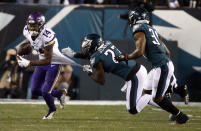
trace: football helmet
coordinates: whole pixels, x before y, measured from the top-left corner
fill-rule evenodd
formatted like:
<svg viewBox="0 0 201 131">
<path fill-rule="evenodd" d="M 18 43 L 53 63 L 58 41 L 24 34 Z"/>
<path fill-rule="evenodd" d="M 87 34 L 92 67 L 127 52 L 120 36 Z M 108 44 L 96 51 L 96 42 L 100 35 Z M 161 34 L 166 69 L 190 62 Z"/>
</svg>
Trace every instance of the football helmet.
<svg viewBox="0 0 201 131">
<path fill-rule="evenodd" d="M 81 43 L 82 51 L 83 54 L 89 56 L 90 56 L 95 52 L 96 52 L 99 47 L 104 43 L 102 39 L 99 35 L 95 34 L 87 34 L 89 35 L 85 36 Z"/>
<path fill-rule="evenodd" d="M 144 23 L 149 24 L 150 20 L 149 12 L 144 8 L 138 7 L 133 10 L 129 12 L 129 24 L 131 27 L 137 23 Z"/>
<path fill-rule="evenodd" d="M 27 23 L 28 30 L 31 35 L 31 36 L 35 37 L 39 35 L 42 30 L 43 30 L 45 22 L 45 18 L 43 14 L 39 12 L 33 12 L 28 16 Z"/>
</svg>

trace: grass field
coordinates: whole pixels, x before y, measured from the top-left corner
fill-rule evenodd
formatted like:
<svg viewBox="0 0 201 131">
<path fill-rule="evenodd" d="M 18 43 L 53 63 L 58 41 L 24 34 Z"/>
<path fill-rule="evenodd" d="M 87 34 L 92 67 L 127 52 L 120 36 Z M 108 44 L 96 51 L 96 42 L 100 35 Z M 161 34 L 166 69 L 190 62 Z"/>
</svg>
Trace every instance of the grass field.
<svg viewBox="0 0 201 131">
<path fill-rule="evenodd" d="M 190 116 L 190 120 L 187 124 L 181 125 L 176 125 L 172 123 L 168 122 L 168 113 L 153 107 L 149 106 L 144 109 L 140 114 L 136 115 L 130 115 L 126 110 L 126 106 L 111 106 L 79 105 L 67 105 L 66 109 L 60 110 L 57 104 L 58 109 L 54 119 L 50 120 L 44 120 L 40 119 L 47 113 L 47 107 L 44 105 L 18 104 L 0 104 L 0 131 L 201 131 L 201 107 L 189 107 L 187 106 L 183 107 L 179 107 L 182 111 L 186 113 Z"/>
</svg>

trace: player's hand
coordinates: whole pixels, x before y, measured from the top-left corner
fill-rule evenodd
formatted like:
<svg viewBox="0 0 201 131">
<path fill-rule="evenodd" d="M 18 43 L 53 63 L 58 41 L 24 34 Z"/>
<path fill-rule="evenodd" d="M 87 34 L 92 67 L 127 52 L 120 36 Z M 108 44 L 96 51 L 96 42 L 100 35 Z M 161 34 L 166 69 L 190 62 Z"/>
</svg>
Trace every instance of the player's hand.
<svg viewBox="0 0 201 131">
<path fill-rule="evenodd" d="M 83 65 L 83 71 L 88 73 L 88 75 L 91 75 L 93 71 L 92 70 L 91 66 L 89 65 Z"/>
<path fill-rule="evenodd" d="M 115 55 L 115 60 L 120 62 L 121 61 L 126 61 L 126 55 L 120 54 L 122 55 L 116 56 Z"/>
<path fill-rule="evenodd" d="M 18 63 L 20 67 L 25 67 L 29 66 L 30 62 L 30 61 L 18 55 L 17 58 Z"/>
<path fill-rule="evenodd" d="M 76 52 L 69 47 L 66 48 L 63 48 L 62 51 L 62 53 L 72 58 L 72 56 L 73 58 L 76 53 Z"/>
</svg>

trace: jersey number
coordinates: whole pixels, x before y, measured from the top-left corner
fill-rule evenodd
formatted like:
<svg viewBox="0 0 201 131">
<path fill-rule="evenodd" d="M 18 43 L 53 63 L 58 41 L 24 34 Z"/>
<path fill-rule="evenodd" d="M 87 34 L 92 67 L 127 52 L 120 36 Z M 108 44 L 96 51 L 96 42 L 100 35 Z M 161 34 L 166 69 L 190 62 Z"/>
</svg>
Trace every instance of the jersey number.
<svg viewBox="0 0 201 131">
<path fill-rule="evenodd" d="M 112 56 L 112 59 L 114 63 L 118 63 L 119 62 L 115 60 L 115 54 L 111 49 L 107 49 L 104 54 L 107 56 L 109 54 L 113 55 Z M 114 49 L 116 47 L 113 46 L 110 48 Z"/>
<path fill-rule="evenodd" d="M 46 30 L 45 31 L 43 34 L 44 36 L 48 37 L 49 34 L 51 34 L 51 32 Z"/>
<path fill-rule="evenodd" d="M 153 34 L 151 35 L 154 39 L 152 42 L 157 45 L 160 45 L 160 42 L 158 40 L 158 36 L 157 32 L 150 28 L 149 27 L 149 31 Z"/>
</svg>

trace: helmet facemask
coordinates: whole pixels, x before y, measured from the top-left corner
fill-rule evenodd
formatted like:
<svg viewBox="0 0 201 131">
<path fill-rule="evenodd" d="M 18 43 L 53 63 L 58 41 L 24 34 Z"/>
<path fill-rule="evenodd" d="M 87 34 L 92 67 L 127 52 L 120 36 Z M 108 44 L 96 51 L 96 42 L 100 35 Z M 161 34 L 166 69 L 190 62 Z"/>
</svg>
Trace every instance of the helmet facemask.
<svg viewBox="0 0 201 131">
<path fill-rule="evenodd" d="M 31 36 L 35 37 L 39 35 L 40 31 L 39 27 L 41 26 L 37 24 L 29 24 L 31 23 L 27 24 L 28 28 L 28 30 Z"/>
<path fill-rule="evenodd" d="M 91 55 L 90 51 L 92 40 L 90 40 L 86 38 L 83 39 L 85 40 L 83 40 L 81 45 L 82 47 L 82 53 L 86 55 Z"/>
<path fill-rule="evenodd" d="M 89 34 L 85 37 L 84 38 L 81 43 L 82 49 L 82 53 L 88 56 L 90 56 L 95 52 L 97 51 L 100 46 L 104 43 L 102 39 L 99 35 L 95 34 Z"/>
<path fill-rule="evenodd" d="M 130 11 L 129 16 L 129 26 L 131 27 L 136 24 L 138 23 L 142 23 L 149 24 L 150 20 L 150 18 L 149 14 L 146 9 L 137 7 L 138 8 L 136 8 L 132 11 Z"/>
<path fill-rule="evenodd" d="M 45 21 L 45 17 L 39 12 L 34 12 L 30 14 L 27 20 L 27 24 L 28 30 L 31 36 L 33 37 L 37 37 L 43 29 L 44 27 Z"/>
</svg>

